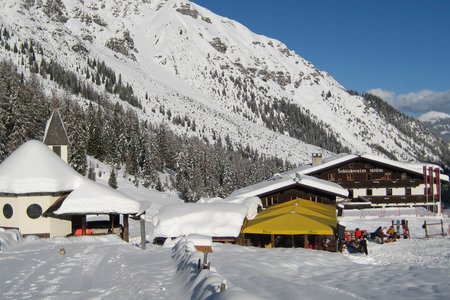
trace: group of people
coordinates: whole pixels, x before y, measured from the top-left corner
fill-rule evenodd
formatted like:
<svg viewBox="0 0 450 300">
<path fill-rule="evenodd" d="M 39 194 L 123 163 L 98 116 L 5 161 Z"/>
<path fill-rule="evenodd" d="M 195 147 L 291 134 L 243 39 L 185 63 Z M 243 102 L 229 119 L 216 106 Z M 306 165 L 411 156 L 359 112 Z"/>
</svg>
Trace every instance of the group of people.
<svg viewBox="0 0 450 300">
<path fill-rule="evenodd" d="M 370 235 L 371 240 L 377 243 L 384 244 L 382 243 L 394 242 L 398 239 L 400 238 L 400 233 L 396 231 L 396 230 L 393 224 L 389 228 L 380 226 L 372 233 Z M 405 239 L 409 238 L 409 230 L 407 221 L 403 220 L 402 221 L 402 234 L 404 238 Z"/>
<path fill-rule="evenodd" d="M 369 234 L 362 230 L 358 228 L 355 229 L 353 238 L 348 238 L 346 244 L 347 251 L 350 253 L 359 253 L 357 252 L 368 254 L 367 244 L 367 240 L 377 243 L 381 244 L 385 243 L 394 242 L 400 238 L 400 229 L 400 223 L 398 220 L 397 223 L 398 230 L 395 229 L 394 225 L 388 227 L 384 227 L 380 226 L 373 232 Z M 405 219 L 401 221 L 402 234 L 405 239 L 409 238 L 409 232 L 408 223 Z"/>
<path fill-rule="evenodd" d="M 356 228 L 354 234 L 354 238 L 350 239 L 347 243 L 346 245 L 347 247 L 347 251 L 350 253 L 358 253 L 358 252 L 367 254 L 368 256 L 367 241 L 366 236 L 363 231 L 358 228 Z"/>
</svg>

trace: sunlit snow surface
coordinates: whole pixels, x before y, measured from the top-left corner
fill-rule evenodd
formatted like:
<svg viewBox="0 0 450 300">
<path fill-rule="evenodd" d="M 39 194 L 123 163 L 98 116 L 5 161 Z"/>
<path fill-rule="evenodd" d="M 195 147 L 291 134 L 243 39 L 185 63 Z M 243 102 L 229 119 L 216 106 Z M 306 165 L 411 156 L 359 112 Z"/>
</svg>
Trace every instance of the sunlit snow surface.
<svg viewBox="0 0 450 300">
<path fill-rule="evenodd" d="M 348 228 L 359 227 L 371 231 L 379 225 L 390 225 L 391 219 L 404 218 L 409 220 L 412 238 L 382 245 L 369 243 L 369 255 L 332 253 L 312 250 L 283 248 L 265 249 L 213 243 L 213 252 L 208 257 L 211 264 L 211 270 L 198 271 L 197 266 L 198 259 L 203 258 L 203 254 L 195 251 L 192 244 L 182 239 L 172 248 L 147 244 L 147 250 L 141 250 L 135 245 L 125 243 L 115 236 L 66 238 L 44 240 L 28 238 L 23 241 L 10 239 L 4 250 L 0 251 L 0 268 L 8 271 L 0 272 L 0 291 L 3 299 L 42 298 L 54 299 L 58 298 L 77 299 L 95 298 L 100 299 L 249 299 L 323 299 L 327 298 L 340 299 L 446 299 L 450 292 L 450 240 L 449 236 L 424 239 L 423 221 L 434 222 L 441 220 L 434 217 L 418 217 L 409 215 L 383 218 L 375 217 L 346 217 L 342 221 Z M 132 221 L 132 232 L 139 233 L 138 222 Z M 450 222 L 450 218 L 444 218 L 444 228 L 446 232 Z M 224 293 L 219 292 L 222 282 L 228 287 Z M 3 245 L 5 233 L 1 232 L 0 240 Z M 65 256 L 59 253 L 59 248 L 65 248 Z M 140 241 L 135 233 L 131 240 Z"/>
<path fill-rule="evenodd" d="M 11 231 L 0 231 L 0 291 L 1 299 L 225 299 L 447 299 L 450 292 L 450 238 L 437 236 L 429 239 L 424 238 L 423 222 L 439 222 L 440 218 L 427 215 L 417 209 L 358 211 L 348 213 L 339 221 L 349 229 L 359 228 L 373 231 L 379 226 L 387 226 L 394 220 L 408 219 L 412 239 L 381 245 L 369 243 L 369 255 L 332 253 L 313 250 L 281 248 L 265 249 L 213 243 L 213 252 L 207 256 L 212 265 L 210 270 L 198 270 L 198 260 L 203 258 L 203 253 L 196 252 L 193 244 L 182 238 L 160 246 L 150 244 L 154 236 L 152 220 L 163 206 L 181 203 L 174 193 L 168 192 L 163 193 L 134 186 L 131 178 L 125 177 L 119 170 L 118 177 L 119 190 L 139 200 L 147 208 L 146 227 L 147 250 L 140 250 L 140 231 L 139 222 L 130 219 L 130 245 L 115 236 L 58 238 L 45 240 L 29 237 L 23 240 Z M 107 185 L 107 167 L 94 159 L 98 182 Z M 450 218 L 444 217 L 444 231 L 448 231 Z M 432 228 L 432 233 L 439 232 L 440 226 Z M 65 255 L 60 254 L 60 248 L 65 248 Z M 220 292 L 221 285 L 227 288 L 224 292 Z"/>
</svg>

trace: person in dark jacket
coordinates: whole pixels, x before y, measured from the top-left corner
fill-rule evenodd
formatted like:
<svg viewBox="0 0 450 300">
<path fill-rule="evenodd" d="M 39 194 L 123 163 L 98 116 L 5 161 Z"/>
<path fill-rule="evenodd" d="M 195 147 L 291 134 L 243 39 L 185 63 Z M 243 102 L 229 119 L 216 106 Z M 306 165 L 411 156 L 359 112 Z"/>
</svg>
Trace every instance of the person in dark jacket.
<svg viewBox="0 0 450 300">
<path fill-rule="evenodd" d="M 383 244 L 385 235 L 384 234 L 383 229 L 380 225 L 376 230 L 375 232 L 371 233 L 371 239 L 375 242 L 382 244 Z"/>
</svg>

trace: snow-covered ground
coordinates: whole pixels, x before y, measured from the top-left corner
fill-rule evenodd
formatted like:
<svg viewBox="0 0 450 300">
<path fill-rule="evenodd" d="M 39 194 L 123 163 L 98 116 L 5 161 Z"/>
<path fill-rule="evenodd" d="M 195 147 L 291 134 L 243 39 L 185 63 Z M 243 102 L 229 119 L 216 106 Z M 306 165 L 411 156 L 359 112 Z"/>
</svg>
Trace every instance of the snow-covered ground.
<svg viewBox="0 0 450 300">
<path fill-rule="evenodd" d="M 174 193 L 152 191 L 133 184 L 132 180 L 119 171 L 118 180 L 119 190 L 148 205 L 146 221 L 147 250 L 140 250 L 140 229 L 138 221 L 130 220 L 130 243 L 125 243 L 116 236 L 94 236 L 48 239 L 44 240 L 33 237 L 22 238 L 16 231 L 0 229 L 0 287 L 1 299 L 120 299 L 354 299 L 447 299 L 450 294 L 450 238 L 438 236 L 428 239 L 424 238 L 423 222 L 439 222 L 441 218 L 426 214 L 422 210 L 406 209 L 371 210 L 346 212 L 340 222 L 349 229 L 359 228 L 373 231 L 379 226 L 389 226 L 392 220 L 407 219 L 409 223 L 411 238 L 383 245 L 369 243 L 369 255 L 324 252 L 315 250 L 282 248 L 266 249 L 213 243 L 213 251 L 208 257 L 211 264 L 211 270 L 199 270 L 197 266 L 203 254 L 196 251 L 192 244 L 185 240 L 171 241 L 162 246 L 152 245 L 153 235 L 152 218 L 161 206 L 182 202 Z M 94 160 L 98 182 L 106 185 L 108 178 L 107 167 Z M 444 217 L 444 230 L 448 233 L 450 222 L 447 211 Z M 439 225 L 430 230 L 435 233 L 441 229 Z M 220 292 L 221 285 L 225 290 Z"/>
<path fill-rule="evenodd" d="M 439 221 L 438 217 L 417 217 L 409 215 L 397 216 L 409 220 L 412 238 L 382 245 L 369 243 L 369 255 L 333 253 L 295 248 L 263 249 L 233 245 L 213 244 L 214 251 L 209 256 L 211 270 L 197 270 L 197 261 L 204 256 L 195 250 L 190 243 L 181 241 L 174 245 L 159 246 L 148 244 L 146 250 L 141 250 L 137 245 L 125 243 L 115 236 L 59 238 L 44 240 L 29 237 L 23 240 L 16 238 L 13 232 L 0 232 L 0 243 L 4 246 L 0 252 L 0 291 L 3 299 L 55 299 L 63 297 L 67 299 L 143 299 L 302 299 L 447 299 L 450 292 L 450 238 L 437 236 L 429 239 L 424 239 L 424 231 L 421 226 L 425 220 L 429 223 Z M 392 217 L 381 218 L 374 216 L 365 218 L 355 217 L 345 217 L 340 221 L 351 229 L 358 227 L 371 231 L 379 226 L 390 225 Z M 138 222 L 131 221 L 132 232 L 138 233 Z M 450 218 L 444 218 L 444 230 L 448 229 Z M 226 284 L 226 290 L 220 294 L 220 284 Z M 60 254 L 59 248 L 65 248 L 65 255 Z M 135 242 L 140 239 L 135 235 Z"/>
</svg>

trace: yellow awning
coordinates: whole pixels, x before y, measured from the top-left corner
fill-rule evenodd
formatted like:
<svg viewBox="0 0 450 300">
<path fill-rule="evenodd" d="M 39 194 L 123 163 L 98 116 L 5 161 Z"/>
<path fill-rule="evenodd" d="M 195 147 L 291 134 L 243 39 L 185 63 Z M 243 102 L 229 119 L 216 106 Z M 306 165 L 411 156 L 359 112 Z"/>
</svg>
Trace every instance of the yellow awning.
<svg viewBox="0 0 450 300">
<path fill-rule="evenodd" d="M 337 224 L 336 211 L 334 206 L 323 204 L 301 199 L 297 199 L 277 205 L 271 207 L 259 213 L 255 219 L 247 221 L 242 230 L 242 233 L 269 234 L 283 234 L 287 235 L 302 234 L 313 234 L 324 235 L 333 234 Z"/>
</svg>

